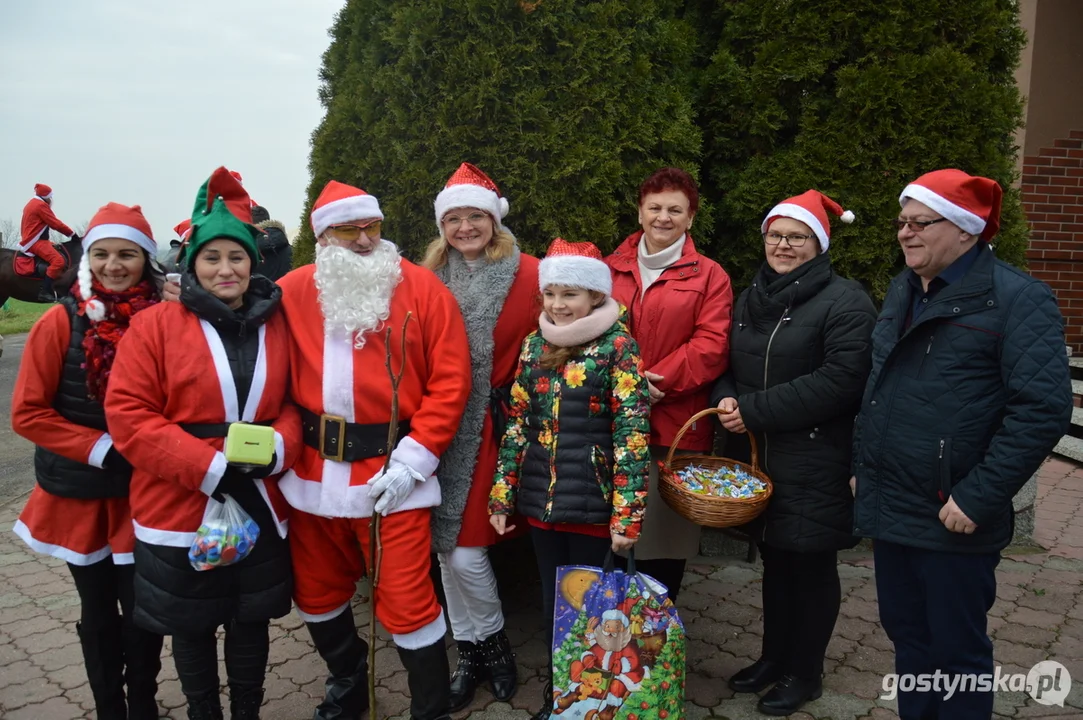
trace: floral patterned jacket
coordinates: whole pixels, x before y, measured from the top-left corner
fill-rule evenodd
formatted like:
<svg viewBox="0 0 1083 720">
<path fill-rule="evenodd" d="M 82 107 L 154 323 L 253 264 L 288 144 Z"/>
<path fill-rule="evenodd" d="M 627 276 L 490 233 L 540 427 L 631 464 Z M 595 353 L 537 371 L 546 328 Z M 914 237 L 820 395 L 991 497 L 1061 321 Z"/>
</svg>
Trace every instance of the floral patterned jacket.
<svg viewBox="0 0 1083 720">
<path fill-rule="evenodd" d="M 489 505 L 490 515 L 519 513 L 546 523 L 609 524 L 611 532 L 637 539 L 646 503 L 649 461 L 649 396 L 647 380 L 643 377 L 638 347 L 623 323 L 619 321 L 566 363 L 556 369 L 542 369 L 540 359 L 549 345 L 537 331 L 525 338 L 512 391 L 508 426 L 502 440 Z"/>
</svg>

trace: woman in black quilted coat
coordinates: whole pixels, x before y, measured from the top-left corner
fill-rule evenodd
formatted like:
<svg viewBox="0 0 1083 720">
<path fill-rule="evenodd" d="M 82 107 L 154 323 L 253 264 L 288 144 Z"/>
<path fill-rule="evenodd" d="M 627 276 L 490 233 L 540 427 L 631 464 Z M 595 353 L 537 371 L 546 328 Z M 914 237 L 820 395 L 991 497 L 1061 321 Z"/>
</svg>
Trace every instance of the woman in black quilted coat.
<svg viewBox="0 0 1083 720">
<path fill-rule="evenodd" d="M 758 701 L 761 713 L 786 716 L 820 695 L 824 655 L 837 618 L 841 597 L 836 552 L 856 544 L 851 534 L 853 501 L 849 485 L 853 422 L 871 364 L 871 333 L 877 316 L 872 302 L 859 284 L 834 274 L 827 251 L 830 237 L 829 212 L 850 223 L 854 215 L 817 191 L 812 190 L 774 206 L 762 224 L 766 258 L 753 283 L 736 301 L 731 336 L 730 370 L 717 383 L 711 401 L 726 413 L 720 417 L 725 428 L 734 433 L 752 432 L 757 441 L 760 463 L 775 485 L 766 513 L 752 526 L 764 563 L 763 592 L 764 629 L 761 659 L 731 677 L 729 684 L 736 692 L 758 692 L 774 683 L 774 687 Z"/>
</svg>

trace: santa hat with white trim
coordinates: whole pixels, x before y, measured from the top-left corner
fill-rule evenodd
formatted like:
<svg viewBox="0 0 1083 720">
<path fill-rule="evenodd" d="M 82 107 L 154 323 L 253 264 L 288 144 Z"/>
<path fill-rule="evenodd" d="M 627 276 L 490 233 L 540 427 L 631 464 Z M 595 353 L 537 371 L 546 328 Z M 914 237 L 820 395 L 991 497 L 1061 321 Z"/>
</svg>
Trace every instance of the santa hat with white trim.
<svg viewBox="0 0 1083 720">
<path fill-rule="evenodd" d="M 601 251 L 591 242 L 572 243 L 557 237 L 550 246 L 545 258 L 541 261 L 539 271 L 539 287 L 543 292 L 549 285 L 560 285 L 598 291 L 608 296 L 612 291 L 612 276 L 609 268 L 602 259 Z"/>
<path fill-rule="evenodd" d="M 331 179 L 322 190 L 313 207 L 310 218 L 314 234 L 318 238 L 332 225 L 344 224 L 367 219 L 384 219 L 377 198 L 358 188 Z"/>
<path fill-rule="evenodd" d="M 978 236 L 983 240 L 988 241 L 995 236 L 999 228 L 1002 194 L 1002 188 L 996 181 L 983 177 L 970 175 L 958 169 L 944 169 L 927 173 L 910 183 L 901 194 L 899 200 L 901 207 L 910 198 L 927 206 L 967 233 Z"/>
<path fill-rule="evenodd" d="M 85 307 L 86 316 L 95 323 L 105 318 L 106 308 L 100 300 L 93 296 L 92 283 L 92 275 L 89 263 L 89 253 L 94 243 L 100 240 L 117 238 L 133 242 L 146 252 L 152 261 L 158 252 L 157 244 L 153 238 L 151 227 L 143 214 L 140 205 L 128 206 L 111 202 L 101 207 L 93 217 L 82 240 L 83 252 L 78 271 L 79 294 L 86 300 Z"/>
<path fill-rule="evenodd" d="M 495 183 L 482 171 L 474 165 L 463 162 L 449 179 L 445 187 L 438 195 L 435 201 L 436 224 L 440 226 L 443 217 L 451 210 L 458 208 L 477 208 L 490 214 L 498 227 L 502 227 L 502 220 L 509 212 L 509 203 L 501 194 Z"/>
<path fill-rule="evenodd" d="M 53 193 L 52 189 L 47 185 L 38 182 L 34 187 L 36 196 L 46 200 L 51 198 Z"/>
<path fill-rule="evenodd" d="M 761 226 L 761 232 L 766 233 L 774 220 L 781 217 L 797 220 L 810 227 L 818 239 L 822 253 L 827 251 L 830 243 L 831 228 L 828 216 L 828 212 L 840 218 L 843 223 L 852 223 L 856 217 L 852 211 L 844 211 L 840 205 L 829 197 L 813 188 L 804 193 L 790 198 L 778 204 L 769 211 Z"/>
</svg>

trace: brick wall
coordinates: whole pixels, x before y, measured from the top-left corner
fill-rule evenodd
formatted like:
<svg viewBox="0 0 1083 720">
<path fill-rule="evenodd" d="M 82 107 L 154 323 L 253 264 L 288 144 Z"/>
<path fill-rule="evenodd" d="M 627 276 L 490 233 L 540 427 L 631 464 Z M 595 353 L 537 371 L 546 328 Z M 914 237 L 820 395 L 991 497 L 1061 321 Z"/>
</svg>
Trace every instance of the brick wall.
<svg viewBox="0 0 1083 720">
<path fill-rule="evenodd" d="M 1053 147 L 1041 149 L 1037 156 L 1025 156 L 1022 178 L 1022 199 L 1031 230 L 1031 239 L 1027 255 L 1030 272 L 1051 286 L 1058 299 L 1066 324 L 1066 340 L 1076 354 L 1083 354 L 1083 130 L 1072 130 L 1068 138 L 1055 140 Z"/>
</svg>

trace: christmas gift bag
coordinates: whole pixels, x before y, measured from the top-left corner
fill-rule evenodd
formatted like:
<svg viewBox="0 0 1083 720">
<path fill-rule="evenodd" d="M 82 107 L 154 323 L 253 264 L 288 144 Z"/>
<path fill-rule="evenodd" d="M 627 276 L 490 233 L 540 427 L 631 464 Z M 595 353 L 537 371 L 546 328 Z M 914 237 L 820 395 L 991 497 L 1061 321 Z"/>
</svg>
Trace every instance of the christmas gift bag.
<svg viewBox="0 0 1083 720">
<path fill-rule="evenodd" d="M 611 555 L 604 568 L 564 565 L 557 570 L 557 592 L 554 615 L 553 664 L 553 714 L 563 719 L 610 720 L 684 719 L 685 637 L 683 625 L 665 587 L 655 579 L 635 571 L 634 558 L 629 559 L 629 572 L 613 569 Z"/>
</svg>

